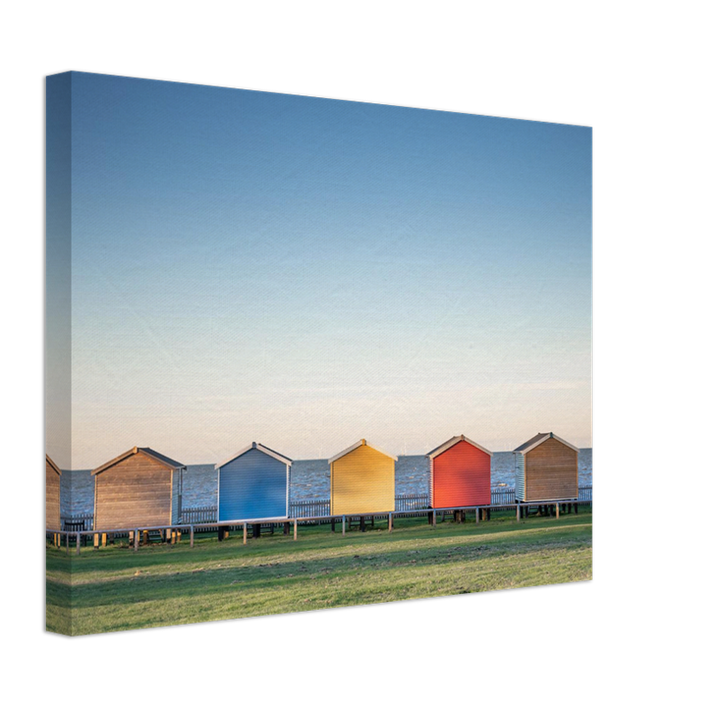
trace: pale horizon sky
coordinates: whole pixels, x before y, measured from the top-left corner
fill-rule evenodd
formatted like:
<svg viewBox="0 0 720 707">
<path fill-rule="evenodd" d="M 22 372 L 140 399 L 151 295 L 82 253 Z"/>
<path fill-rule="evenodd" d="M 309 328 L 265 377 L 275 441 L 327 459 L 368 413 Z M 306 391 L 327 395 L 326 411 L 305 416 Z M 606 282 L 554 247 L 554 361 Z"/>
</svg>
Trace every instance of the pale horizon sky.
<svg viewBox="0 0 720 707">
<path fill-rule="evenodd" d="M 149 446 L 185 464 L 211 463 L 256 440 L 294 459 L 326 458 L 362 438 L 395 454 L 423 454 L 455 434 L 464 434 L 494 451 L 511 450 L 538 432 L 552 431 L 578 447 L 591 447 L 591 128 L 154 81 L 72 73 L 72 447 L 55 449 L 61 468 L 93 468 L 133 446 Z"/>
</svg>

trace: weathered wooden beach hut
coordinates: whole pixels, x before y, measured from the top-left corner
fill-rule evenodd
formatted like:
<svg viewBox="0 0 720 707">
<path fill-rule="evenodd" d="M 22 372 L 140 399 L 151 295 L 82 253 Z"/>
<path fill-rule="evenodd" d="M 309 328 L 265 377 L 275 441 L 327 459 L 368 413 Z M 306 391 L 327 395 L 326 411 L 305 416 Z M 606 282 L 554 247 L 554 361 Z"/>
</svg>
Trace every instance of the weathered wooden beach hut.
<svg viewBox="0 0 720 707">
<path fill-rule="evenodd" d="M 261 444 L 254 442 L 215 467 L 218 474 L 218 522 L 254 519 L 285 518 L 289 515 L 289 495 L 292 460 L 277 452 Z"/>
<path fill-rule="evenodd" d="M 179 523 L 179 492 L 184 465 L 148 447 L 134 447 L 92 471 L 95 481 L 94 530 L 142 527 L 165 526 Z"/>
<path fill-rule="evenodd" d="M 578 498 L 578 449 L 550 432 L 538 434 L 514 450 L 515 460 L 515 478 L 516 500 L 522 502 L 562 500 L 570 500 Z"/>
<path fill-rule="evenodd" d="M 477 443 L 462 435 L 450 439 L 427 454 L 430 461 L 430 482 L 431 508 L 455 508 L 471 506 L 489 505 L 491 501 L 491 467 L 492 453 Z"/>
<path fill-rule="evenodd" d="M 46 500 L 46 530 L 61 531 L 60 499 L 60 483 L 62 472 L 49 456 L 46 453 L 46 480 L 45 484 Z"/>
<path fill-rule="evenodd" d="M 379 513 L 395 511 L 395 463 L 398 458 L 369 445 L 364 438 L 355 444 L 329 459 L 331 478 L 331 515 L 342 515 Z"/>
</svg>

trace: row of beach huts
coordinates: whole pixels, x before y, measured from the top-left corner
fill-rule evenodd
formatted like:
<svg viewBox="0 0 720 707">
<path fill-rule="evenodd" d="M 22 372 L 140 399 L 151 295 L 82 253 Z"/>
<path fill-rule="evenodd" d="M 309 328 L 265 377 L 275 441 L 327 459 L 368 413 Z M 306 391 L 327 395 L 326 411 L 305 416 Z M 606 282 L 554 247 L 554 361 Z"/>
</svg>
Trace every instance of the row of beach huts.
<svg viewBox="0 0 720 707">
<path fill-rule="evenodd" d="M 134 447 L 92 471 L 94 479 L 94 530 L 165 526 L 179 524 L 181 488 L 184 465 L 148 447 Z M 292 460 L 262 444 L 254 442 L 216 466 L 218 483 L 217 523 L 288 519 Z M 393 512 L 395 508 L 395 457 L 361 440 L 329 459 L 331 483 L 330 516 L 358 516 Z M 427 453 L 430 463 L 430 502 L 433 509 L 448 509 L 490 505 L 491 501 L 491 451 L 461 434 L 454 437 Z M 538 434 L 514 450 L 516 499 L 518 503 L 570 501 L 578 498 L 578 449 L 550 432 Z M 60 531 L 60 469 L 46 454 L 46 529 Z"/>
</svg>

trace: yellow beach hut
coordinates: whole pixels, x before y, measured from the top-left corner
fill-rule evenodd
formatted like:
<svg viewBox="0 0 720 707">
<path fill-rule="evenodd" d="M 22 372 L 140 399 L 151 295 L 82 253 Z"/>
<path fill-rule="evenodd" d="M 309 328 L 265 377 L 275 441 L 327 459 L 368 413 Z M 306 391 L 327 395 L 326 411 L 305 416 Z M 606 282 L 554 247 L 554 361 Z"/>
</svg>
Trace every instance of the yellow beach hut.
<svg viewBox="0 0 720 707">
<path fill-rule="evenodd" d="M 368 513 L 379 513 L 395 511 L 395 463 L 398 458 L 369 445 L 364 438 L 355 444 L 329 459 L 331 479 L 331 515 L 346 515 Z"/>
</svg>

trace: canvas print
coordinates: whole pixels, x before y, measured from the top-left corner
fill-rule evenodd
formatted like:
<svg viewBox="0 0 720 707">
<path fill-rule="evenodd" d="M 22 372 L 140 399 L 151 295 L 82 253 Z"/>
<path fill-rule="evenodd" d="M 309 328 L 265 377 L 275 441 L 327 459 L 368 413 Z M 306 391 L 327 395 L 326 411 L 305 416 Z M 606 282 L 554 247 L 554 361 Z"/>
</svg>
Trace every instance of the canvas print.
<svg viewBox="0 0 720 707">
<path fill-rule="evenodd" d="M 78 635 L 591 580 L 592 574 L 591 304 L 592 132 L 590 127 L 75 72 L 46 78 L 46 627 L 57 634 Z"/>
</svg>

